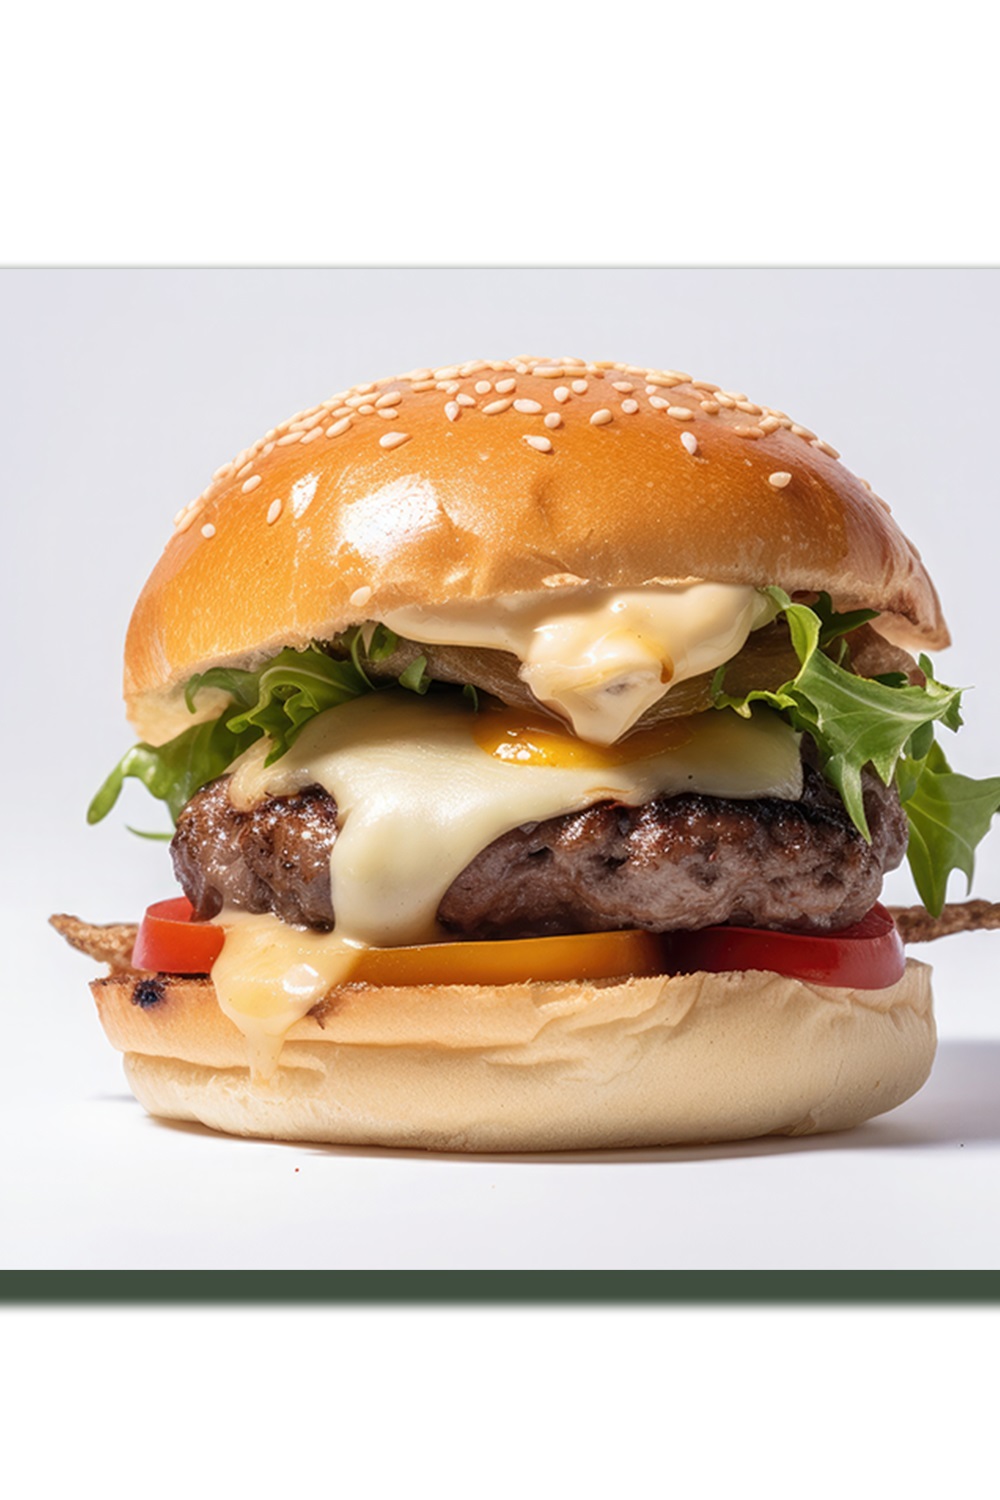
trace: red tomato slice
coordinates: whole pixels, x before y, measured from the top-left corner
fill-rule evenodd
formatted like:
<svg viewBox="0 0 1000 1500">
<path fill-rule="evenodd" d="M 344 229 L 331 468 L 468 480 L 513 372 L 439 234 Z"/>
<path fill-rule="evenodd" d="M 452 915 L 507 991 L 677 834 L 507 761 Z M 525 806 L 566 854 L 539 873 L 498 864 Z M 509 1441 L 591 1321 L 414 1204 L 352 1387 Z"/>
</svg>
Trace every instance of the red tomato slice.
<svg viewBox="0 0 1000 1500">
<path fill-rule="evenodd" d="M 570 935 L 558 938 L 439 944 L 407 948 L 365 951 L 352 978 L 371 984 L 511 983 L 537 979 L 614 977 L 618 975 L 764 970 L 823 985 L 865 989 L 885 988 L 899 981 L 904 971 L 906 953 L 890 913 L 877 903 L 860 922 L 833 934 L 816 935 L 722 926 L 658 936 L 638 931 Z M 177 974 L 208 974 L 224 943 L 224 928 L 213 923 L 193 921 L 191 904 L 183 896 L 150 905 L 141 924 L 132 955 L 134 968 Z"/>
<path fill-rule="evenodd" d="M 670 946 L 672 972 L 722 972 L 734 970 L 766 970 L 821 985 L 863 989 L 879 989 L 891 986 L 902 977 L 905 967 L 904 947 L 891 915 L 877 903 L 860 922 L 834 933 L 822 935 L 789 933 L 731 926 L 710 927 L 697 931 L 672 934 Z"/>
<path fill-rule="evenodd" d="M 210 923 L 192 921 L 192 905 L 184 896 L 158 902 L 148 907 L 138 932 L 132 955 L 132 967 L 150 971 L 178 974 L 205 974 L 209 972 L 224 943 L 224 929 Z"/>
</svg>

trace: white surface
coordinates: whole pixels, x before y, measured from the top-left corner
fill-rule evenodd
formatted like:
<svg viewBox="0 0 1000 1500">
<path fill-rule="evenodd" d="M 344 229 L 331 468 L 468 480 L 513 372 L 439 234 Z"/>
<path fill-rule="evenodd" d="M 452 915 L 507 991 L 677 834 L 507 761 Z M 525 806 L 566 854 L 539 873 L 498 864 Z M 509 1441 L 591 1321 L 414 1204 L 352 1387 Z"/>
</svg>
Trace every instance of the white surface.
<svg viewBox="0 0 1000 1500">
<path fill-rule="evenodd" d="M 426 362 L 532 349 L 680 366 L 784 408 L 843 450 L 845 461 L 883 493 L 930 560 L 958 644 L 938 665 L 946 680 L 987 685 L 995 673 L 995 561 L 1000 529 L 994 457 L 979 438 L 993 430 L 998 392 L 993 351 L 983 332 L 997 325 L 1000 278 L 993 272 L 569 272 L 3 273 L 0 318 L 9 352 L 0 399 L 10 440 L 5 479 L 7 685 L 3 744 L 7 861 L 3 918 L 5 1050 L 1 1262 L 4 1266 L 181 1267 L 669 1267 L 996 1266 L 1000 1249 L 1000 1015 L 996 979 L 1000 934 L 953 938 L 924 954 L 935 962 L 941 1049 L 933 1079 L 914 1101 L 851 1135 L 700 1150 L 557 1159 L 457 1159 L 247 1143 L 150 1121 L 130 1099 L 87 997 L 88 966 L 43 926 L 50 910 L 75 910 L 95 920 L 130 918 L 172 887 L 164 847 L 131 839 L 121 825 L 162 826 L 160 810 L 135 786 L 105 825 L 90 831 L 81 820 L 90 793 L 130 740 L 118 703 L 121 640 L 135 594 L 168 534 L 170 517 L 225 459 L 275 420 L 349 382 Z M 972 775 L 997 771 L 1000 718 L 995 695 L 985 686 L 970 695 L 954 762 Z M 1000 837 L 981 851 L 978 894 L 1000 894 Z M 889 880 L 890 899 L 913 899 L 905 871 Z"/>
</svg>

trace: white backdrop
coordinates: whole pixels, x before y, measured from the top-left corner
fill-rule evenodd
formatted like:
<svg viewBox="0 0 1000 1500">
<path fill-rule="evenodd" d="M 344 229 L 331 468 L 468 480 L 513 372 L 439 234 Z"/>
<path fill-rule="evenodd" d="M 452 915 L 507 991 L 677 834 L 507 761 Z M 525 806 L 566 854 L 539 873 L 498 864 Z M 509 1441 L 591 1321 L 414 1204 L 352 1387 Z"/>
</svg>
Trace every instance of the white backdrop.
<svg viewBox="0 0 1000 1500">
<path fill-rule="evenodd" d="M 957 644 L 937 664 L 944 680 L 971 685 L 955 768 L 982 775 L 1000 771 L 1000 710 L 991 688 L 1000 498 L 990 447 L 999 391 L 995 357 L 1000 277 L 995 271 L 324 271 L 8 271 L 0 274 L 1 400 L 7 431 L 4 622 L 9 651 L 3 754 L 8 1040 L 24 1063 L 7 1078 L 3 1102 L 20 1123 L 0 1188 L 13 1209 L 3 1265 L 995 1265 L 1000 1217 L 982 1183 L 1000 1157 L 1000 1009 L 994 980 L 1000 935 L 951 938 L 933 951 L 942 1050 L 933 1080 L 914 1102 L 848 1137 L 584 1161 L 466 1162 L 237 1142 L 149 1122 L 129 1100 L 86 993 L 88 962 L 64 949 L 44 925 L 49 911 L 74 910 L 95 920 L 130 919 L 173 887 L 165 847 L 133 839 L 123 823 L 151 826 L 161 812 L 136 785 L 97 830 L 83 822 L 89 796 L 131 739 L 119 701 L 121 646 L 132 602 L 168 535 L 172 513 L 201 490 L 213 470 L 277 420 L 350 383 L 421 365 L 534 351 L 680 367 L 783 409 L 819 432 L 885 497 L 930 563 Z M 981 852 L 977 894 L 1000 896 L 1000 833 Z M 905 870 L 889 879 L 891 899 L 913 899 Z"/>
</svg>

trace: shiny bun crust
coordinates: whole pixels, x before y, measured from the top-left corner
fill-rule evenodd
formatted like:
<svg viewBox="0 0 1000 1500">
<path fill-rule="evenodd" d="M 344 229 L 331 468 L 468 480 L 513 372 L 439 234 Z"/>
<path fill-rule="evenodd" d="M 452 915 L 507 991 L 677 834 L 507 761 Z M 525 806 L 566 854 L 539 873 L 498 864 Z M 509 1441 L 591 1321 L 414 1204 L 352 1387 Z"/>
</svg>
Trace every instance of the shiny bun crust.
<svg viewBox="0 0 1000 1500">
<path fill-rule="evenodd" d="M 928 1077 L 935 1050 L 929 967 L 910 959 L 901 981 L 878 992 L 823 988 L 762 972 L 489 987 L 347 989 L 324 1014 L 312 1014 L 293 1027 L 271 1084 L 251 1086 L 243 1037 L 218 1007 L 210 979 L 159 980 L 137 996 L 138 975 L 116 975 L 92 985 L 106 1033 L 124 1057 L 132 1092 L 152 1115 L 203 1124 L 231 1134 L 283 1140 L 465 1152 L 540 1151 L 662 1146 L 847 1129 L 900 1104 Z"/>
<path fill-rule="evenodd" d="M 618 588 L 692 578 L 830 592 L 841 608 L 868 607 L 885 612 L 886 632 L 903 645 L 936 649 L 949 643 L 937 596 L 917 552 L 867 485 L 842 466 L 834 449 L 784 414 L 686 374 L 601 362 L 525 358 L 422 370 L 353 387 L 277 426 L 219 470 L 207 490 L 177 515 L 174 534 L 136 605 L 126 645 L 125 692 L 130 718 L 142 734 L 155 740 L 171 732 L 178 685 L 208 664 L 249 662 L 286 645 L 301 646 L 399 606 L 470 601 L 590 584 Z"/>
</svg>

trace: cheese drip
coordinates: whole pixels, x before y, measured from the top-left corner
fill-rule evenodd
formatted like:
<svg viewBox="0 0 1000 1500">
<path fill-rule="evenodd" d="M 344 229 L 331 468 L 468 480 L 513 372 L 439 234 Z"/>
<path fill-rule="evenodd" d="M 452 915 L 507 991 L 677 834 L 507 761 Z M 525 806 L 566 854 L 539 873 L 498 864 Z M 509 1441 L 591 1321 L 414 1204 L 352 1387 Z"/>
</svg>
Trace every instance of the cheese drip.
<svg viewBox="0 0 1000 1500">
<path fill-rule="evenodd" d="M 571 587 L 554 600 L 551 593 L 528 595 L 476 605 L 413 606 L 387 612 L 380 618 L 397 634 L 421 643 L 488 648 L 512 652 L 521 662 L 520 674 L 537 699 L 569 722 L 578 736 L 598 744 L 614 744 L 676 683 L 715 669 L 738 653 L 751 631 L 770 621 L 776 612 L 773 603 L 752 586 L 695 582 L 618 591 Z"/>
<path fill-rule="evenodd" d="M 421 699 L 399 689 L 364 696 L 320 715 L 306 726 L 288 753 L 269 768 L 264 764 L 270 743 L 260 741 L 235 765 L 229 791 L 234 804 L 246 809 L 269 795 L 285 796 L 313 783 L 323 786 L 338 803 L 338 833 L 329 862 L 336 931 L 328 935 L 301 932 L 270 916 L 222 915 L 228 938 L 212 973 L 222 1008 L 248 1036 L 258 1078 L 274 1070 L 284 1033 L 331 988 L 348 980 L 358 947 L 420 944 L 447 939 L 435 916 L 448 887 L 484 848 L 512 828 L 569 813 L 608 799 L 631 805 L 685 791 L 740 798 L 771 796 L 794 800 L 801 796 L 802 774 L 797 734 L 766 709 L 746 720 L 729 712 L 706 712 L 641 734 L 610 750 L 586 744 L 548 724 L 535 726 L 510 709 L 475 713 L 459 695 Z"/>
</svg>

